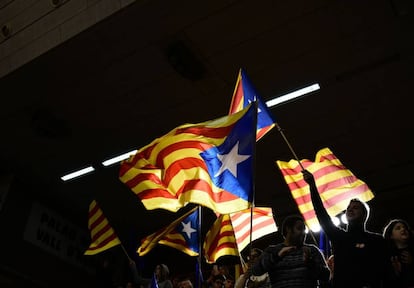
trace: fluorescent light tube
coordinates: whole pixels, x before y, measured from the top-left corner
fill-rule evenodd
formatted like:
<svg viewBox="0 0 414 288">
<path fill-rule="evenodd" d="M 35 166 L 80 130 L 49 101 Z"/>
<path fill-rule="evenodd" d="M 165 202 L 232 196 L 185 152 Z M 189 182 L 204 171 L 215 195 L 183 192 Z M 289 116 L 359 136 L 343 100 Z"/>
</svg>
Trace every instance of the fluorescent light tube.
<svg viewBox="0 0 414 288">
<path fill-rule="evenodd" d="M 136 154 L 137 150 L 133 150 L 133 151 L 128 152 L 118 156 L 114 157 L 110 159 L 106 160 L 103 162 L 102 163 L 103 166 L 107 166 L 111 165 L 115 163 L 117 163 L 128 158 L 132 155 Z"/>
<path fill-rule="evenodd" d="M 66 181 L 80 176 L 91 172 L 95 170 L 94 167 L 90 166 L 88 167 L 87 167 L 77 171 L 71 173 L 63 176 L 60 178 L 64 181 Z"/>
<path fill-rule="evenodd" d="M 311 85 L 297 90 L 287 94 L 280 96 L 277 97 L 266 102 L 266 106 L 271 107 L 280 104 L 299 97 L 309 93 L 320 89 L 320 86 L 318 83 Z"/>
</svg>

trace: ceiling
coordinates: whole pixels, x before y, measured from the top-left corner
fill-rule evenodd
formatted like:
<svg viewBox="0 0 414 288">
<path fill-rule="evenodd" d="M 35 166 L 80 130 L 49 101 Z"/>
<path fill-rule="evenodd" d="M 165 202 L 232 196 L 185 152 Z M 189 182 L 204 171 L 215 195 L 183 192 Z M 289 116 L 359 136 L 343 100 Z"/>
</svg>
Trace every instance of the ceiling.
<svg viewBox="0 0 414 288">
<path fill-rule="evenodd" d="M 202 122 L 227 115 L 239 67 L 244 68 L 265 101 L 317 81 L 322 86 L 320 90 L 293 102 L 274 107 L 270 110 L 299 157 L 313 160 L 318 149 L 329 147 L 348 169 L 370 186 L 377 196 L 372 202 L 374 216 L 372 227 L 379 229 L 389 217 L 399 216 L 414 221 L 409 202 L 414 183 L 412 175 L 414 168 L 412 111 L 413 53 L 412 35 L 413 17 L 412 1 L 395 0 L 367 1 L 233 1 L 155 1 L 137 2 L 34 60 L 0 80 L 1 94 L 0 125 L 3 136 L 0 144 L 2 172 L 15 174 L 17 179 L 32 189 L 34 197 L 53 203 L 53 207 L 77 223 L 86 226 L 88 205 L 92 199 L 97 199 L 116 229 L 122 232 L 134 226 L 143 237 L 177 218 L 173 213 L 162 210 L 147 211 L 135 195 L 118 180 L 118 164 L 108 168 L 100 167 L 99 163 L 111 157 L 143 146 L 181 124 Z M 276 160 L 291 160 L 293 156 L 277 129 L 273 130 L 257 143 L 256 206 L 272 206 L 279 219 L 298 211 L 275 164 Z M 64 183 L 59 179 L 62 175 L 91 164 L 99 168 L 95 173 Z"/>
</svg>

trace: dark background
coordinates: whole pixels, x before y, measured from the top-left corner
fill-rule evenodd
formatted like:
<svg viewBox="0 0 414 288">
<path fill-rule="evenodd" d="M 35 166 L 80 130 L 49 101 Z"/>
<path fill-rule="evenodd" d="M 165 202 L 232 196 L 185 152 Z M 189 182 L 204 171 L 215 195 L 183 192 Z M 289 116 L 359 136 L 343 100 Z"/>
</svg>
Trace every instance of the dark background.
<svg viewBox="0 0 414 288">
<path fill-rule="evenodd" d="M 376 196 L 370 203 L 372 217 L 367 228 L 379 232 L 389 218 L 402 217 L 412 223 L 413 159 L 412 89 L 413 77 L 413 1 L 394 0 L 370 1 L 228 1 L 139 1 L 34 60 L 0 80 L 1 93 L 0 125 L 3 136 L 0 145 L 1 172 L 10 186 L 0 219 L 2 227 L 2 267 L 5 275 L 48 283 L 55 277 L 64 282 L 61 286 L 89 283 L 91 277 L 30 245 L 21 239 L 32 201 L 39 202 L 86 230 L 89 203 L 95 198 L 130 253 L 141 239 L 168 224 L 189 208 L 184 208 L 175 214 L 164 210 L 146 210 L 137 197 L 118 180 L 119 164 L 104 169 L 99 163 L 118 154 L 139 148 L 181 124 L 202 122 L 227 115 L 239 67 L 244 67 L 262 97 L 266 100 L 317 82 L 322 86 L 320 90 L 298 100 L 275 107 L 271 111 L 300 158 L 314 159 L 316 152 L 327 146 L 359 178 L 368 184 Z M 277 130 L 273 130 L 257 143 L 256 205 L 273 207 L 278 224 L 289 214 L 299 213 L 276 165 L 275 160 L 289 161 L 293 157 Z M 143 260 L 146 271 L 151 271 L 156 262 L 164 261 L 174 273 L 182 270 L 191 271 L 193 259 L 171 248 L 158 247 Z M 59 179 L 63 175 L 91 164 L 98 168 L 94 173 L 65 183 Z M 205 233 L 214 220 L 214 214 L 204 209 L 203 228 Z M 258 242 L 259 247 L 279 240 L 280 235 L 272 235 Z M 115 247 L 115 254 L 122 258 L 122 251 Z"/>
</svg>

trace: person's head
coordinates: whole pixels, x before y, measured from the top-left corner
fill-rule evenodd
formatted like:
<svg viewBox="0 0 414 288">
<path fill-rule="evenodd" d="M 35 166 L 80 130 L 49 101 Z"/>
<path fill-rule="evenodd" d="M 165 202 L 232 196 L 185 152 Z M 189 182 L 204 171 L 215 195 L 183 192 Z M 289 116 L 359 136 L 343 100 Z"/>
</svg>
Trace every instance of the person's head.
<svg viewBox="0 0 414 288">
<path fill-rule="evenodd" d="M 180 288 L 193 288 L 193 285 L 191 281 L 192 280 L 186 279 L 184 280 L 183 280 L 179 282 L 177 287 Z"/>
<path fill-rule="evenodd" d="M 163 281 L 167 279 L 168 279 L 169 275 L 169 269 L 167 265 L 163 264 L 158 264 L 155 268 L 155 275 L 158 280 L 159 281 Z"/>
<path fill-rule="evenodd" d="M 222 275 L 220 274 L 213 276 L 212 287 L 215 288 L 223 288 L 224 283 L 225 279 L 226 278 Z"/>
<path fill-rule="evenodd" d="M 401 245 L 407 244 L 411 240 L 411 230 L 409 225 L 405 220 L 401 219 L 394 219 L 389 221 L 385 227 L 384 226 L 383 235 L 384 239 L 390 242 L 392 242 L 396 245 L 400 246 Z"/>
<path fill-rule="evenodd" d="M 252 248 L 250 251 L 249 255 L 247 256 L 247 260 L 250 262 L 254 263 L 261 255 L 263 251 L 261 249 L 257 248 Z"/>
<path fill-rule="evenodd" d="M 229 273 L 229 267 L 227 265 L 221 264 L 222 265 L 218 265 L 218 270 L 221 275 L 225 275 L 225 276 L 229 275 L 230 271 Z"/>
<path fill-rule="evenodd" d="M 286 241 L 287 241 L 291 244 L 296 245 L 304 244 L 303 243 L 305 236 L 305 226 L 304 221 L 302 217 L 296 215 L 292 215 L 285 218 L 282 224 L 282 234 Z"/>
<path fill-rule="evenodd" d="M 235 284 L 234 278 L 233 278 L 230 276 L 226 278 L 224 282 L 224 288 L 233 288 Z"/>
<path fill-rule="evenodd" d="M 365 225 L 366 222 L 369 216 L 369 206 L 364 202 L 358 199 L 354 198 L 355 199 L 351 199 L 346 210 L 346 216 L 348 223 L 348 225 L 360 224 Z"/>
</svg>

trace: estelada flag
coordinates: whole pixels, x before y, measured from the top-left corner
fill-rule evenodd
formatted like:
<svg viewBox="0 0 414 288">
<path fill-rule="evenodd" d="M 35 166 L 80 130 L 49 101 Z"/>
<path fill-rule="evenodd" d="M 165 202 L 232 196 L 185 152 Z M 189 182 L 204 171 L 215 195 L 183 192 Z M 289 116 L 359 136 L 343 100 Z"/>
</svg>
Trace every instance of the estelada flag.
<svg viewBox="0 0 414 288">
<path fill-rule="evenodd" d="M 197 256 L 199 252 L 199 244 L 198 237 L 199 233 L 198 208 L 197 206 L 174 221 L 169 225 L 146 237 L 140 242 L 142 242 L 141 246 L 137 249 L 138 255 L 143 256 L 149 252 L 158 244 L 162 244 L 179 250 L 191 256 Z"/>
<path fill-rule="evenodd" d="M 254 103 L 237 113 L 213 120 L 197 124 L 186 124 L 178 127 L 162 137 L 155 140 L 150 144 L 142 148 L 134 155 L 121 163 L 120 174 L 120 180 L 128 186 L 141 200 L 147 209 L 166 209 L 174 212 L 189 203 L 195 203 L 207 207 L 220 214 L 226 214 L 249 208 L 253 197 L 253 158 L 256 131 L 255 126 L 256 110 Z"/>
<path fill-rule="evenodd" d="M 339 159 L 333 154 L 329 148 L 325 148 L 316 153 L 315 162 L 305 159 L 300 161 L 304 168 L 313 174 L 321 198 L 325 208 L 330 215 L 334 216 L 344 211 L 347 207 L 351 199 L 356 198 L 366 202 L 374 198 L 374 195 L 366 183 L 359 179 L 341 163 Z M 302 169 L 297 160 L 291 160 L 288 162 L 277 160 L 276 162 L 283 175 L 286 182 L 297 205 L 307 224 L 311 229 L 319 224 L 318 223 L 312 203 L 308 184 L 303 180 Z"/>
<path fill-rule="evenodd" d="M 275 122 L 269 109 L 266 104 L 262 99 L 244 69 L 240 69 L 233 94 L 230 107 L 229 114 L 235 113 L 243 109 L 256 100 L 258 102 L 257 121 L 257 131 L 256 140 L 259 140 L 261 138 L 275 126 Z"/>
</svg>

